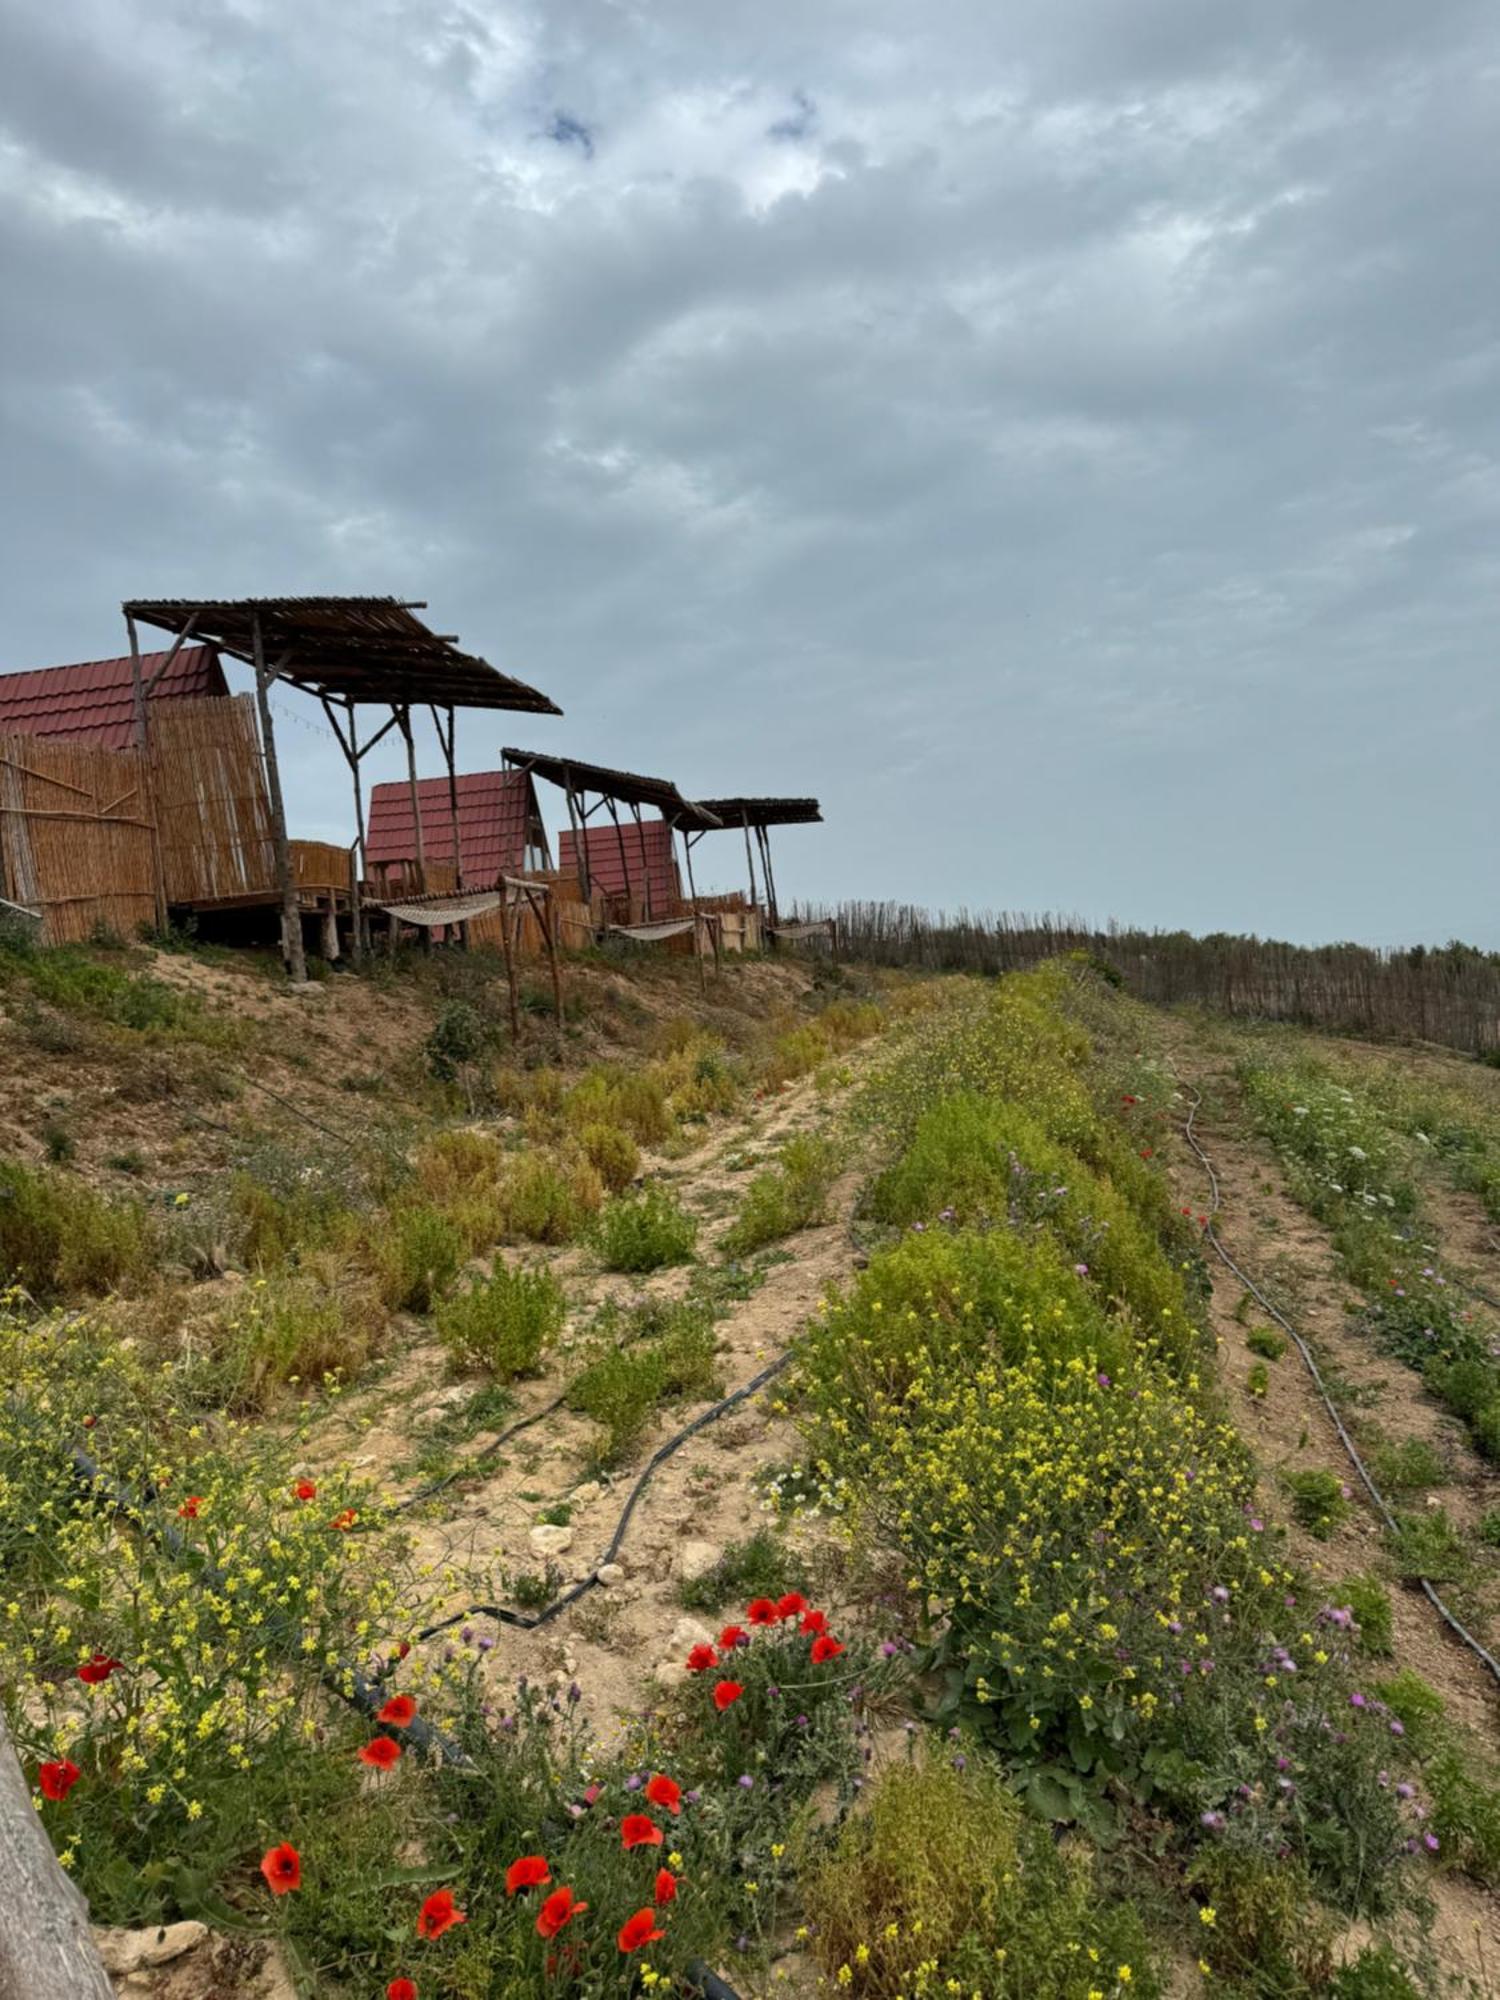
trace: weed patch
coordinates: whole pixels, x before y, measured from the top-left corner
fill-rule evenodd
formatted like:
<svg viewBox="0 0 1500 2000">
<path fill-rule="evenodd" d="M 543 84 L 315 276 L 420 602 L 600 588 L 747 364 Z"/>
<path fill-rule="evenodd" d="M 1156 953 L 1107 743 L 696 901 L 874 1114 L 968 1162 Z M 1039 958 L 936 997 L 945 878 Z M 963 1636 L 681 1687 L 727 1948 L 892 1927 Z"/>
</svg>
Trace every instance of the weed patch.
<svg viewBox="0 0 1500 2000">
<path fill-rule="evenodd" d="M 633 1197 L 618 1196 L 601 1210 L 593 1240 L 606 1269 L 628 1273 L 642 1273 L 692 1260 L 698 1228 L 669 1191 L 653 1183 Z"/>
<path fill-rule="evenodd" d="M 434 1326 L 455 1365 L 464 1370 L 482 1369 L 501 1382 L 533 1371 L 565 1322 L 566 1298 L 556 1279 L 545 1269 L 510 1268 L 499 1263 L 494 1271 L 441 1303 L 434 1314 Z"/>
</svg>

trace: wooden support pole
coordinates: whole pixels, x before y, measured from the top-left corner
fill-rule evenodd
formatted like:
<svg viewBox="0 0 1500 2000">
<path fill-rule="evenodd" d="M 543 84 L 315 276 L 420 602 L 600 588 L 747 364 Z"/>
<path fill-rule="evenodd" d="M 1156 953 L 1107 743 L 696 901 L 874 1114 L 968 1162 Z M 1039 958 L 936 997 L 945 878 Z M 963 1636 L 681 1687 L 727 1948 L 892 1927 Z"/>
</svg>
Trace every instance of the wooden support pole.
<svg viewBox="0 0 1500 2000">
<path fill-rule="evenodd" d="M 447 772 L 451 825 L 451 847 L 456 891 L 461 892 L 465 886 L 461 846 L 455 754 L 456 742 L 456 711 L 451 705 L 446 708 L 447 728 L 445 735 L 440 710 L 434 705 L 429 708 L 434 726 L 444 753 Z M 470 949 L 470 927 L 467 920 L 461 920 L 457 927 L 464 950 Z"/>
<path fill-rule="evenodd" d="M 294 984 L 307 984 L 307 973 L 296 884 L 293 871 L 268 689 L 276 680 L 276 669 L 266 667 L 260 619 L 257 612 L 252 619 L 252 647 L 258 709 L 266 773 L 276 874 L 280 894 L 283 946 L 287 970 Z"/>
<path fill-rule="evenodd" d="M 551 892 L 545 890 L 533 891 L 528 888 L 527 895 L 545 942 L 548 955 L 553 990 L 555 1018 L 559 1046 L 563 1035 L 563 997 L 556 936 L 553 922 L 548 913 Z"/>
<path fill-rule="evenodd" d="M 775 883 L 771 865 L 769 836 L 767 828 L 761 826 L 756 829 L 761 852 L 763 873 L 766 889 L 768 906 L 773 927 L 779 923 L 779 913 Z"/>
<path fill-rule="evenodd" d="M 564 789 L 570 825 L 575 841 L 575 864 L 583 900 L 590 908 L 590 914 L 592 919 L 592 893 L 586 853 L 586 829 L 579 817 L 570 768 L 564 767 Z"/>
<path fill-rule="evenodd" d="M 645 920 L 650 923 L 653 919 L 653 901 L 651 885 L 651 874 L 640 807 L 638 802 L 632 802 L 631 809 L 637 833 L 639 851 L 641 856 L 643 887 L 643 901 Z"/>
<path fill-rule="evenodd" d="M 413 734 L 409 707 L 402 705 L 395 710 L 397 722 L 406 745 L 409 789 L 414 823 L 414 843 L 418 893 L 427 893 L 424 840 Z"/>
<path fill-rule="evenodd" d="M 500 932 L 508 995 L 510 1025 L 513 1044 L 520 1041 L 519 1001 L 515 957 L 517 940 L 512 937 L 512 909 L 508 900 L 502 900 L 500 912 Z M 502 896 L 508 898 L 508 891 L 502 875 L 501 882 Z M 519 921 L 519 907 L 517 907 L 514 920 Z"/>
<path fill-rule="evenodd" d="M 615 827 L 626 907 L 625 921 L 629 923 L 635 921 L 631 909 L 631 877 L 622 827 L 615 801 L 611 798 L 607 801 L 609 813 Z"/>
<path fill-rule="evenodd" d="M 749 872 L 750 902 L 753 909 L 757 902 L 756 876 L 750 834 L 750 825 L 748 810 L 742 810 L 742 815 L 747 863 Z"/>
<path fill-rule="evenodd" d="M 168 924 L 168 907 L 158 819 L 147 744 L 146 692 L 137 624 L 133 615 L 127 612 L 126 619 L 132 657 L 134 732 L 137 753 L 141 760 L 142 781 L 145 788 L 144 806 L 151 825 L 151 838 L 155 919 L 158 932 L 164 934 Z"/>
<path fill-rule="evenodd" d="M 706 996 L 707 985 L 701 946 L 698 905 L 692 867 L 692 839 L 684 827 L 682 834 L 689 888 L 689 895 L 694 917 L 693 939 L 695 956 L 697 960 L 701 992 Z"/>
<path fill-rule="evenodd" d="M 6 2000 L 114 2000 L 114 1988 L 93 1944 L 85 1899 L 57 1862 L 42 1817 L 33 1806 L 31 1789 L 15 1755 L 4 1719 L 0 1714 L 0 1909 L 0 1995 Z"/>
<path fill-rule="evenodd" d="M 356 717 L 353 700 L 345 700 L 349 731 L 347 740 L 334 706 L 325 693 L 320 696 L 321 704 L 351 771 L 356 817 L 356 839 L 350 850 L 351 871 L 351 954 L 356 965 L 362 961 L 366 945 L 360 884 L 366 871 L 364 818 Z"/>
</svg>

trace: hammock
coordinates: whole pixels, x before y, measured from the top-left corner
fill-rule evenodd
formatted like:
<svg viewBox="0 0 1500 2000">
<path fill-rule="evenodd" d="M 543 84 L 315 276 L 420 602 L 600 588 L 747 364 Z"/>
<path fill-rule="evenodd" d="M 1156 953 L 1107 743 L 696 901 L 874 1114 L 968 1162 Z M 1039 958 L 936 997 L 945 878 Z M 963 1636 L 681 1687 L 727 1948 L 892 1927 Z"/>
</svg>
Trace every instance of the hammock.
<svg viewBox="0 0 1500 2000">
<path fill-rule="evenodd" d="M 499 889 L 460 894 L 434 894 L 397 902 L 381 902 L 375 906 L 395 919 L 415 926 L 432 928 L 451 926 L 489 913 L 501 907 L 506 898 Z"/>
<path fill-rule="evenodd" d="M 767 927 L 773 936 L 796 941 L 811 937 L 832 936 L 834 932 L 834 920 L 823 920 L 814 922 L 795 923 Z"/>
<path fill-rule="evenodd" d="M 646 943 L 656 942 L 694 930 L 698 921 L 695 916 L 683 919 L 628 925 L 611 924 L 607 927 L 610 933 Z"/>
</svg>

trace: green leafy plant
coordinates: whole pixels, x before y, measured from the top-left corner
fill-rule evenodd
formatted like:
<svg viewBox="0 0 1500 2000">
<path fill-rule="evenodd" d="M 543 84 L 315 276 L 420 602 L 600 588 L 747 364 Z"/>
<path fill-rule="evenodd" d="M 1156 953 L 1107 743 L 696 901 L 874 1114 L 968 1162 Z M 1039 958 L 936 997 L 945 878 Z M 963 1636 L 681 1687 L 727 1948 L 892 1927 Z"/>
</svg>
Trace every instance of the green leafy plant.
<svg viewBox="0 0 1500 2000">
<path fill-rule="evenodd" d="M 1389 1657 L 1393 1650 L 1393 1625 L 1390 1595 L 1378 1578 L 1367 1573 L 1346 1578 L 1335 1593 L 1336 1600 L 1350 1608 L 1358 1627 L 1361 1650 L 1374 1657 Z"/>
<path fill-rule="evenodd" d="M 1288 1344 L 1286 1337 L 1271 1327 L 1262 1325 L 1251 1328 L 1246 1338 L 1246 1343 L 1251 1352 L 1269 1361 L 1279 1360 L 1286 1352 Z"/>
<path fill-rule="evenodd" d="M 700 1303 L 688 1302 L 647 1307 L 628 1317 L 619 1332 L 609 1320 L 593 1355 L 567 1385 L 568 1406 L 591 1418 L 602 1431 L 593 1457 L 600 1466 L 615 1463 L 631 1449 L 659 1404 L 689 1395 L 707 1396 L 718 1390 L 714 1369 L 715 1336 L 711 1312 Z"/>
<path fill-rule="evenodd" d="M 434 1327 L 456 1365 L 465 1369 L 481 1368 L 501 1382 L 534 1370 L 564 1324 L 567 1302 L 562 1287 L 548 1270 L 507 1266 L 501 1261 L 488 1277 L 482 1278 L 441 1302 L 434 1313 Z"/>
<path fill-rule="evenodd" d="M 1291 1500 L 1294 1518 L 1310 1533 L 1325 1541 L 1350 1514 L 1349 1489 L 1338 1475 L 1324 1468 L 1286 1470 L 1281 1477 Z"/>
<path fill-rule="evenodd" d="M 109 1291 L 141 1277 L 151 1263 L 157 1238 L 145 1209 L 135 1200 L 110 1201 L 93 1192 L 85 1181 L 62 1171 L 0 1161 L 0 1275 L 42 1300 Z"/>
<path fill-rule="evenodd" d="M 698 1227 L 670 1192 L 658 1184 L 651 1184 L 634 1197 L 616 1197 L 601 1210 L 593 1238 L 606 1269 L 639 1274 L 692 1259 Z"/>
<path fill-rule="evenodd" d="M 748 1539 L 728 1545 L 716 1565 L 703 1575 L 679 1585 L 678 1600 L 688 1610 L 715 1611 L 736 1598 L 780 1597 L 790 1591 L 806 1589 L 808 1580 L 806 1566 L 781 1536 L 768 1529 L 760 1529 Z"/>
<path fill-rule="evenodd" d="M 462 1263 L 466 1247 L 462 1233 L 446 1212 L 427 1205 L 398 1206 L 383 1222 L 370 1247 L 373 1266 L 384 1302 L 392 1309 L 425 1314 L 450 1287 Z"/>
<path fill-rule="evenodd" d="M 737 1219 L 721 1240 L 727 1256 L 742 1257 L 769 1243 L 825 1220 L 829 1192 L 840 1163 L 839 1148 L 829 1139 L 799 1134 L 783 1147 L 776 1166 L 753 1177 L 746 1191 Z"/>
</svg>

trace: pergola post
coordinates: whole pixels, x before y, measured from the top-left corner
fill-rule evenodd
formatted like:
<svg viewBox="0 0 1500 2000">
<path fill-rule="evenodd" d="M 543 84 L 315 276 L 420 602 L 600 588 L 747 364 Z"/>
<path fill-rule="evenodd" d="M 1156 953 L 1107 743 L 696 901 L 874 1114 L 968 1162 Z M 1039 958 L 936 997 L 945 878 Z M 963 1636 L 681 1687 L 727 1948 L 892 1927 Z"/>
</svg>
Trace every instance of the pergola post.
<svg viewBox="0 0 1500 2000">
<path fill-rule="evenodd" d="M 277 670 L 266 667 L 260 618 L 257 612 L 252 619 L 252 646 L 258 710 L 266 770 L 273 848 L 280 899 L 284 959 L 293 984 L 307 984 L 307 972 L 296 884 L 294 878 L 269 695 Z"/>
<path fill-rule="evenodd" d="M 750 904 L 753 909 L 757 902 L 756 876 L 750 834 L 750 824 L 748 808 L 742 808 L 742 815 L 747 863 L 749 872 L 750 896 Z"/>
<path fill-rule="evenodd" d="M 701 991 L 706 995 L 707 987 L 700 936 L 700 919 L 692 866 L 692 837 L 685 827 L 681 828 L 689 889 L 689 896 L 694 915 L 693 936 L 694 951 L 697 959 Z"/>
<path fill-rule="evenodd" d="M 425 850 L 414 742 L 409 706 L 401 705 L 396 708 L 397 723 L 405 742 L 407 754 L 409 790 L 413 814 L 415 859 L 418 891 L 425 895 L 428 887 L 425 864 Z"/>
<path fill-rule="evenodd" d="M 615 801 L 611 799 L 607 801 L 609 813 L 614 825 L 622 874 L 622 880 L 626 906 L 626 923 L 633 921 L 630 908 L 631 898 L 630 871 L 620 818 Z"/>
<path fill-rule="evenodd" d="M 126 619 L 132 659 L 134 725 L 135 744 L 140 761 L 143 791 L 142 804 L 150 816 L 155 914 L 158 933 L 166 933 L 168 918 L 164 866 L 162 859 L 155 789 L 152 782 L 147 745 L 146 692 L 137 624 L 133 616 L 127 612 Z M 181 642 L 180 634 L 173 647 L 174 654 Z"/>
<path fill-rule="evenodd" d="M 459 805 L 455 759 L 456 737 L 456 717 L 454 707 L 446 708 L 447 729 L 445 734 L 440 709 L 433 704 L 430 711 L 435 731 L 444 754 L 447 772 L 451 825 L 451 845 L 454 873 L 455 890 L 460 893 L 465 888 L 459 822 Z M 457 926 L 462 945 L 467 951 L 470 943 L 470 929 L 466 919 Z"/>
<path fill-rule="evenodd" d="M 580 820 L 570 770 L 565 773 L 564 789 L 571 830 L 574 836 L 576 868 L 583 901 L 589 906 L 592 919 L 592 888 L 586 853 L 586 827 Z"/>
<path fill-rule="evenodd" d="M 775 884 L 771 865 L 768 829 L 761 825 L 757 830 L 771 922 L 773 929 L 779 924 L 779 914 Z"/>
<path fill-rule="evenodd" d="M 647 922 L 653 921 L 653 903 L 649 863 L 643 824 L 639 802 L 631 802 L 631 809 L 637 833 L 638 845 L 642 863 L 644 917 Z"/>
</svg>

